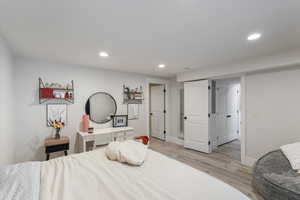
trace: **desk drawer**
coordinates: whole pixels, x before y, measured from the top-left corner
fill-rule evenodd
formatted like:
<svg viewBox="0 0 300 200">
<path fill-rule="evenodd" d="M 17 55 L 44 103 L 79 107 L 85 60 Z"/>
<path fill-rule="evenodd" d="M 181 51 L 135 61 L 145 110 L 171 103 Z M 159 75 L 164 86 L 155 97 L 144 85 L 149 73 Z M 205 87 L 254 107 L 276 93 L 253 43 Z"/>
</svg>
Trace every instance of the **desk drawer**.
<svg viewBox="0 0 300 200">
<path fill-rule="evenodd" d="M 69 144 L 62 144 L 58 145 L 50 146 L 46 147 L 45 152 L 47 153 L 51 153 L 60 151 L 64 151 L 69 150 Z"/>
<path fill-rule="evenodd" d="M 107 144 L 112 141 L 111 135 L 99 135 L 101 136 L 97 136 L 96 139 L 96 145 L 103 145 Z"/>
</svg>

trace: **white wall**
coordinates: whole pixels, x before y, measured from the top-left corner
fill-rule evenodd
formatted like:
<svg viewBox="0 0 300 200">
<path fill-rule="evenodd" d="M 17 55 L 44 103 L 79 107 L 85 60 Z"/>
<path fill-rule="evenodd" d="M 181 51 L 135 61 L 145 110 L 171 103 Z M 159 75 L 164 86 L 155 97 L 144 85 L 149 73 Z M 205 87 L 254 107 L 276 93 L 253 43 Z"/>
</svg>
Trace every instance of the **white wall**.
<svg viewBox="0 0 300 200">
<path fill-rule="evenodd" d="M 269 151 L 277 149 L 282 145 L 295 142 L 300 141 L 300 68 L 289 70 L 248 75 L 246 77 L 246 156 L 252 158 L 256 159 Z"/>
<path fill-rule="evenodd" d="M 239 62 L 232 63 L 226 64 L 222 64 L 218 66 L 211 66 L 202 68 L 198 70 L 181 73 L 177 75 L 177 80 L 182 82 L 183 81 L 195 80 L 202 79 L 221 77 L 231 75 L 235 76 L 250 72 L 257 71 L 272 69 L 281 68 L 287 68 L 290 66 L 300 65 L 300 50 L 297 51 L 285 52 L 281 54 L 269 56 L 262 57 L 257 59 L 250 59 Z"/>
<path fill-rule="evenodd" d="M 123 103 L 123 84 L 133 87 L 138 87 L 141 85 L 146 90 L 146 81 L 148 77 L 136 74 L 111 71 L 85 67 L 57 64 L 52 64 L 18 58 L 16 61 L 15 72 L 16 104 L 16 135 L 15 140 L 19 150 L 15 152 L 16 161 L 31 160 L 42 160 L 45 158 L 43 146 L 43 140 L 47 137 L 51 136 L 52 129 L 46 126 L 46 106 L 38 104 L 38 78 L 40 77 L 46 82 L 53 82 L 66 83 L 71 80 L 74 80 L 75 88 L 75 104 L 68 105 L 68 122 L 67 127 L 63 129 L 62 134 L 71 137 L 71 152 L 74 148 L 76 132 L 78 130 L 84 110 L 85 103 L 89 96 L 94 93 L 99 91 L 108 92 L 116 99 L 118 107 L 117 114 L 126 114 L 127 108 Z M 136 135 L 147 135 L 146 107 L 148 103 L 145 100 L 140 109 L 140 119 L 129 121 L 129 126 L 134 126 Z M 94 127 L 101 127 L 98 125 L 94 124 Z M 111 123 L 104 125 L 109 127 Z"/>
<path fill-rule="evenodd" d="M 1 94 L 0 99 L 0 152 L 0 164 L 9 164 L 13 162 L 13 153 L 15 150 L 14 146 L 13 129 L 14 125 L 13 120 L 14 107 L 13 102 L 13 62 L 11 54 L 9 49 L 6 45 L 4 41 L 0 37 L 0 90 Z"/>
</svg>

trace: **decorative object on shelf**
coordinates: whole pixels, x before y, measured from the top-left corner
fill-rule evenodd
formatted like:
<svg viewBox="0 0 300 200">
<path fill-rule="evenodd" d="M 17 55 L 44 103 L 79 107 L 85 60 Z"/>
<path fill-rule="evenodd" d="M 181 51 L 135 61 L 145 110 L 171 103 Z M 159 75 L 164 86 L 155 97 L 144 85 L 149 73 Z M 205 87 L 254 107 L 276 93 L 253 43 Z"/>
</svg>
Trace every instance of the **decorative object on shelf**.
<svg viewBox="0 0 300 200">
<path fill-rule="evenodd" d="M 141 85 L 139 88 L 131 89 L 127 86 L 123 85 L 123 93 L 124 99 L 123 103 L 126 104 L 142 104 L 142 101 L 144 100 L 143 93 L 143 89 Z"/>
<path fill-rule="evenodd" d="M 138 104 L 127 104 L 127 110 L 128 120 L 135 120 L 139 119 L 140 107 L 140 105 Z"/>
<path fill-rule="evenodd" d="M 90 116 L 91 121 L 99 124 L 103 124 L 108 122 L 112 120 L 111 116 L 115 115 L 117 110 L 117 105 L 115 100 L 110 94 L 103 92 L 99 92 L 92 94 L 88 99 L 85 106 L 85 108 L 86 114 Z"/>
<path fill-rule="evenodd" d="M 72 79 L 71 84 L 70 83 L 65 86 L 62 85 L 58 83 L 45 83 L 45 85 L 40 77 L 39 80 L 39 102 L 40 104 L 44 103 L 48 101 L 52 101 L 56 100 L 65 101 L 72 103 L 74 103 L 74 83 Z"/>
<path fill-rule="evenodd" d="M 89 115 L 83 115 L 82 122 L 82 128 L 83 132 L 88 132 L 89 128 L 90 128 L 89 121 L 90 120 Z"/>
<path fill-rule="evenodd" d="M 112 117 L 113 121 L 112 125 L 114 126 L 112 127 L 127 127 L 128 125 L 128 115 L 115 115 L 113 116 Z"/>
<path fill-rule="evenodd" d="M 71 84 L 67 84 L 66 89 L 71 90 L 73 89 L 73 86 Z"/>
<path fill-rule="evenodd" d="M 53 126 L 54 123 L 64 123 L 62 124 L 66 125 L 67 119 L 67 105 L 65 104 L 48 104 L 47 107 L 47 124 L 49 127 Z"/>
</svg>

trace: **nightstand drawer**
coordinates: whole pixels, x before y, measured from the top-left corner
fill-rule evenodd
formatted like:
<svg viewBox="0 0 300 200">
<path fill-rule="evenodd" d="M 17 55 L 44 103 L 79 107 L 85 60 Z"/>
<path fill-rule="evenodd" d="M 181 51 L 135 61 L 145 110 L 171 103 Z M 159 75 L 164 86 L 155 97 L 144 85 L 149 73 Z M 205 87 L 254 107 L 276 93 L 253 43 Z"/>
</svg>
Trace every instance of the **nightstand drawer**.
<svg viewBox="0 0 300 200">
<path fill-rule="evenodd" d="M 51 153 L 60 151 L 64 151 L 69 150 L 69 144 L 58 144 L 60 145 L 48 146 L 46 148 L 46 153 Z"/>
</svg>

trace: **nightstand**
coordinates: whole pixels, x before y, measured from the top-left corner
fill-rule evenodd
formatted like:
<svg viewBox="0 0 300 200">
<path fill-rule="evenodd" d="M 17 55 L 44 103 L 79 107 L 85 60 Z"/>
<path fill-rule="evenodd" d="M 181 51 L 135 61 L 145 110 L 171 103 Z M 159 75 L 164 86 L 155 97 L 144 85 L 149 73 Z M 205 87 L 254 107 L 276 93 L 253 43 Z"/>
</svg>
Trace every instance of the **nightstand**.
<svg viewBox="0 0 300 200">
<path fill-rule="evenodd" d="M 69 145 L 70 142 L 69 137 L 63 137 L 59 139 L 49 138 L 51 139 L 46 139 L 44 145 L 45 146 L 46 160 L 49 160 L 50 156 L 50 153 L 58 152 L 63 150 L 66 157 L 68 155 Z"/>
</svg>

